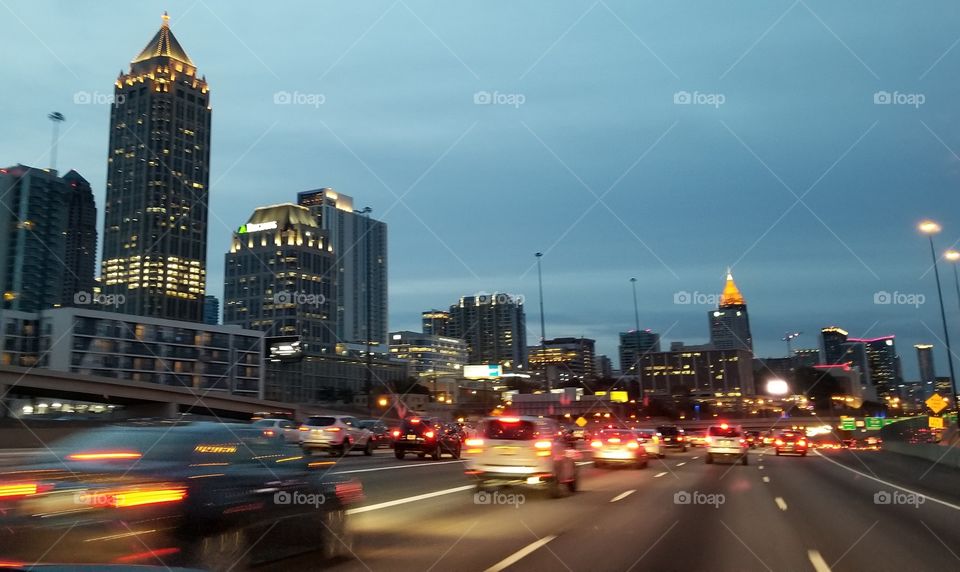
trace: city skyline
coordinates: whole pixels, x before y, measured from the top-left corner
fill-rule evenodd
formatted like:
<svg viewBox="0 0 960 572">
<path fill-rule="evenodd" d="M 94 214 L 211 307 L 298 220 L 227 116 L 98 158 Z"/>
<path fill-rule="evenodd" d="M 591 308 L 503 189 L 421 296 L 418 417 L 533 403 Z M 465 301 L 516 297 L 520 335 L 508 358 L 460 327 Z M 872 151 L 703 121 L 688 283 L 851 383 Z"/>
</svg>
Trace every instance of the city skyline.
<svg viewBox="0 0 960 572">
<path fill-rule="evenodd" d="M 798 137 L 792 145 L 773 140 L 739 115 L 738 97 L 757 103 L 749 81 L 771 64 L 770 55 L 742 53 L 750 46 L 727 46 L 710 76 L 673 42 L 643 24 L 629 6 L 614 6 L 629 27 L 636 27 L 682 81 L 651 57 L 615 56 L 603 45 L 606 64 L 636 64 L 658 84 L 641 92 L 667 120 L 657 121 L 637 111 L 637 127 L 616 131 L 614 118 L 600 107 L 573 124 L 579 145 L 548 126 L 544 115 L 564 110 L 549 74 L 586 65 L 572 49 L 581 38 L 546 49 L 589 5 L 558 8 L 528 42 L 508 33 L 505 48 L 521 53 L 515 76 L 491 76 L 490 64 L 502 51 L 486 54 L 458 43 L 450 19 L 459 14 L 393 11 L 355 51 L 331 44 L 307 77 L 295 74 L 279 53 L 298 53 L 298 38 L 278 52 L 258 42 L 248 9 L 229 11 L 170 2 L 171 26 L 216 88 L 208 262 L 208 293 L 222 298 L 222 256 L 232 231 L 256 205 L 292 201 L 298 190 L 331 186 L 351 195 L 391 225 L 390 330 L 416 329 L 421 311 L 477 291 L 511 291 L 536 301 L 533 251 L 543 250 L 547 335 L 596 338 L 599 354 L 616 355 L 616 335 L 633 327 L 629 276 L 639 277 L 641 323 L 669 340 L 706 341 L 702 315 L 711 304 L 674 304 L 677 292 L 714 294 L 724 268 L 730 264 L 750 300 L 754 341 L 758 356 L 783 355 L 782 331 L 804 331 L 794 347 L 813 347 L 820 327 L 838 323 L 860 338 L 895 333 L 904 349 L 917 343 L 934 343 L 938 371 L 946 371 L 928 262 L 914 223 L 928 215 L 945 225 L 937 246 L 944 249 L 960 235 L 960 218 L 940 209 L 957 183 L 957 135 L 922 119 L 955 113 L 944 104 L 946 64 L 931 66 L 953 39 L 945 25 L 909 47 L 921 67 L 889 61 L 872 76 L 853 56 L 828 68 L 849 75 L 836 105 L 810 95 L 830 82 L 819 73 L 798 109 L 827 110 L 821 121 L 851 108 L 826 137 L 777 115 L 775 127 Z M 85 173 L 103 213 L 105 180 L 101 172 L 110 106 L 95 101 L 112 93 L 118 54 L 134 54 L 159 24 L 157 6 L 63 8 L 91 29 L 111 29 L 80 55 L 67 47 L 70 35 L 43 35 L 48 48 L 30 52 L 22 74 L 41 66 L 55 72 L 37 80 L 45 95 L 12 93 L 11 104 L 21 111 L 8 122 L 17 136 L 0 144 L 6 164 L 44 164 L 50 138 L 44 116 L 56 108 L 68 117 L 61 130 L 59 169 Z M 367 118 L 361 94 L 384 64 L 378 47 L 390 43 L 400 24 L 415 27 L 424 45 L 400 46 L 398 59 L 412 50 L 456 77 L 443 93 L 424 95 L 442 120 L 426 129 L 414 129 L 420 102 L 403 82 L 395 85 L 391 115 Z M 674 106 L 673 94 L 691 90 L 704 78 L 724 86 L 727 103 L 714 109 Z M 872 105 L 874 93 L 916 83 L 922 73 L 927 102 L 918 108 Z M 324 17 L 362 27 L 373 25 L 388 5 L 332 8 Z M 584 27 L 609 29 L 615 44 L 636 41 L 611 15 L 596 11 L 584 18 Z M 475 104 L 474 94 L 509 92 L 515 85 L 526 101 L 514 107 Z M 608 136 L 631 142 L 604 159 L 590 153 L 590 144 Z M 681 148 L 699 136 L 711 144 L 704 169 Z M 650 152 L 607 198 L 598 206 L 584 184 L 601 194 L 638 158 Z M 925 304 L 876 303 L 877 293 L 923 295 Z M 278 183 L 263 165 L 277 160 L 302 164 Z M 794 13 L 780 25 L 810 32 L 817 24 Z M 740 26 L 762 29 L 778 14 L 754 13 Z M 14 3 L 27 22 L 43 21 L 43 8 Z M 387 143 L 412 134 L 411 150 L 364 139 L 366 129 Z M 528 187 L 543 193 L 555 188 L 563 200 L 543 202 L 533 193 L 507 192 Z M 852 48 L 868 63 L 881 59 L 865 39 Z M 744 216 L 731 219 L 712 215 L 729 207 L 732 194 Z M 811 183 L 820 184 L 802 206 L 782 186 L 802 195 Z M 946 301 L 950 325 L 958 324 L 957 306 L 947 290 Z M 37 42 L 25 28 L 13 27 L 14 42 Z M 488 160 L 502 166 L 507 179 L 484 172 Z M 490 144 L 506 133 L 517 136 L 504 150 Z M 389 207 L 414 182 L 409 204 Z M 908 379 L 917 378 L 915 359 L 904 359 Z M 914 146 L 903 155 L 893 154 L 904 137 Z M 443 31 L 440 43 L 416 21 Z M 483 192 L 490 202 L 468 200 L 469 191 Z M 242 81 L 244 73 L 259 76 L 253 88 Z M 323 95 L 311 106 L 296 95 Z M 614 101 L 614 109 L 634 112 L 626 102 Z M 422 70 L 402 67 L 416 82 Z M 636 196 L 635 188 L 667 190 Z M 538 321 L 540 312 L 531 304 L 528 319 Z M 716 80 L 741 55 L 723 83 Z M 642 213 L 675 212 L 661 220 Z M 917 194 L 893 192 L 905 188 L 925 189 Z M 888 209 L 901 218 L 881 218 Z M 883 219 L 881 231 L 869 222 Z M 884 162 L 900 170 L 886 173 Z M 826 143 L 818 155 L 811 146 Z"/>
</svg>

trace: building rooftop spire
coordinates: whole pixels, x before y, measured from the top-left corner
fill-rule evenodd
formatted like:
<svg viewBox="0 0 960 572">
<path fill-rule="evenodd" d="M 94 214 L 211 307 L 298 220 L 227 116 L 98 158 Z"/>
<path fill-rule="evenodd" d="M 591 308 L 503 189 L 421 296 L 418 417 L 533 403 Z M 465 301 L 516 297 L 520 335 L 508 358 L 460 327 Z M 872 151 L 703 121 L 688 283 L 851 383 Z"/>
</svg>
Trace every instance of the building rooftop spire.
<svg viewBox="0 0 960 572">
<path fill-rule="evenodd" d="M 165 11 L 162 16 L 162 23 L 161 27 L 152 39 L 140 53 L 133 59 L 132 63 L 142 62 L 155 57 L 168 57 L 182 62 L 192 66 L 194 65 L 185 51 L 176 39 L 172 33 L 169 26 L 169 15 Z"/>
<path fill-rule="evenodd" d="M 719 306 L 722 307 L 734 305 L 744 305 L 746 304 L 742 294 L 736 285 L 733 278 L 730 267 L 727 271 L 726 281 L 724 289 L 722 293 Z"/>
</svg>

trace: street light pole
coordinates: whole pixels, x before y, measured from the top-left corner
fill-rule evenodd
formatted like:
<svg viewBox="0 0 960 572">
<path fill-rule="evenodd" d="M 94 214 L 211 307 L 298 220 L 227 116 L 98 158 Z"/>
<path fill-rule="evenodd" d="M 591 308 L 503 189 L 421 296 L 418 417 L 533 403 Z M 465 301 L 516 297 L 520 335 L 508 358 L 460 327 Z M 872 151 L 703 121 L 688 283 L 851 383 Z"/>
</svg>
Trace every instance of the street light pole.
<svg viewBox="0 0 960 572">
<path fill-rule="evenodd" d="M 957 262 L 960 261 L 960 251 L 950 249 L 952 250 L 945 251 L 944 257 L 949 261 L 953 263 L 953 269 L 955 280 L 955 286 L 958 299 L 958 304 L 960 304 L 960 275 L 958 275 Z"/>
<path fill-rule="evenodd" d="M 920 231 L 928 236 L 938 295 L 939 306 L 941 315 L 942 325 L 944 332 L 944 340 L 947 351 L 947 356 L 954 402 L 954 407 L 960 414 L 960 403 L 958 403 L 958 393 L 954 371 L 951 346 L 945 313 L 941 284 L 938 267 L 936 251 L 933 240 L 933 235 L 939 233 L 941 229 L 940 225 L 932 221 L 922 221 L 918 227 Z"/>
<path fill-rule="evenodd" d="M 634 276 L 634 278 L 629 278 L 632 285 L 633 301 L 635 314 L 635 328 L 638 333 L 640 329 L 639 315 L 637 295 L 636 288 L 636 284 L 637 280 Z"/>
<path fill-rule="evenodd" d="M 540 319 L 541 333 L 540 341 L 541 355 L 545 349 L 545 319 L 543 293 L 542 274 L 541 261 L 543 254 L 542 252 L 536 252 L 535 255 L 537 263 L 539 296 Z M 546 371 L 546 385 L 548 393 L 552 388 L 550 377 L 549 367 Z"/>
</svg>

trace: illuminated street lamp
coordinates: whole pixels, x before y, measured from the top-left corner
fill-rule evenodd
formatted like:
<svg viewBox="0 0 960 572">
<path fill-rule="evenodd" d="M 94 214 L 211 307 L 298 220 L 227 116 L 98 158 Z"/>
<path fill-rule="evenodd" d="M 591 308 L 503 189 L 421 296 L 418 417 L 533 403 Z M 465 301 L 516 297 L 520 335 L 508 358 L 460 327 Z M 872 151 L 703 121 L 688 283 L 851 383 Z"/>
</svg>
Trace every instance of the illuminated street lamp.
<svg viewBox="0 0 960 572">
<path fill-rule="evenodd" d="M 786 381 L 779 379 L 771 379 L 767 381 L 766 388 L 767 395 L 782 396 L 789 394 L 789 387 Z"/>
<path fill-rule="evenodd" d="M 386 407 L 389 403 L 386 397 L 380 397 L 378 401 L 378 405 L 381 407 Z"/>
<path fill-rule="evenodd" d="M 929 242 L 938 294 L 938 298 L 944 334 L 944 340 L 947 351 L 948 364 L 950 373 L 951 387 L 954 396 L 955 406 L 959 400 L 957 398 L 958 394 L 952 356 L 952 352 L 947 325 L 940 281 L 936 251 L 933 240 L 933 235 L 938 234 L 941 230 L 941 226 L 936 222 L 929 220 L 924 220 L 919 223 L 918 230 L 923 234 L 927 235 Z"/>
</svg>

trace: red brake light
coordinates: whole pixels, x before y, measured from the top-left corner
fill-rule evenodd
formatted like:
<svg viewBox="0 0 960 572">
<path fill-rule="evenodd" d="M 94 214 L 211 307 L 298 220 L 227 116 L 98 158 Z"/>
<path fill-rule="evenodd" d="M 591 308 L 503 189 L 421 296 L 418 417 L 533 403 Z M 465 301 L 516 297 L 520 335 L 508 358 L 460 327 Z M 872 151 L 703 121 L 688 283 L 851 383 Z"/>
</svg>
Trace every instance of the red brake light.
<svg viewBox="0 0 960 572">
<path fill-rule="evenodd" d="M 341 431 L 341 428 L 339 427 L 329 427 L 324 430 L 331 432 L 337 432 Z"/>
<path fill-rule="evenodd" d="M 621 441 L 621 439 L 617 437 L 612 437 L 607 440 L 610 443 L 620 443 Z"/>
<path fill-rule="evenodd" d="M 540 449 L 551 449 L 552 447 L 552 442 L 548 440 L 541 440 L 534 443 L 535 448 Z"/>
<path fill-rule="evenodd" d="M 776 439 L 775 442 L 775 444 L 779 446 L 784 444 L 784 441 L 781 439 Z"/>
<path fill-rule="evenodd" d="M 628 449 L 629 448 L 632 449 L 636 449 L 639 447 L 639 443 L 636 441 L 632 441 L 627 444 Z"/>
<path fill-rule="evenodd" d="M 399 430 L 394 430 L 392 433 L 393 436 L 395 437 L 399 437 L 401 433 Z"/>
<path fill-rule="evenodd" d="M 469 447 L 481 447 L 484 443 L 483 439 L 476 438 L 466 439 L 465 444 Z"/>
<path fill-rule="evenodd" d="M 680 435 L 677 437 L 677 441 L 682 441 L 684 440 L 684 436 L 682 435 Z"/>
<path fill-rule="evenodd" d="M 425 432 L 424 433 L 424 437 L 427 439 L 433 439 L 435 435 L 434 431 L 427 431 Z"/>
<path fill-rule="evenodd" d="M 798 446 L 800 446 L 804 447 L 807 445 L 807 441 L 803 439 L 802 439 L 797 442 Z"/>
<path fill-rule="evenodd" d="M 186 488 L 178 486 L 158 485 L 154 487 L 134 488 L 100 492 L 91 491 L 87 493 L 89 504 L 103 508 L 123 508 L 182 501 L 187 495 Z"/>
<path fill-rule="evenodd" d="M 420 419 L 418 418 L 412 418 L 408 421 L 412 424 L 416 424 L 420 423 Z"/>
<path fill-rule="evenodd" d="M 271 437 L 275 435 L 275 433 L 273 430 L 269 429 L 265 430 L 264 431 L 264 435 L 268 437 Z"/>
<path fill-rule="evenodd" d="M 43 485 L 36 483 L 12 483 L 8 484 L 0 485 L 0 500 L 23 497 L 45 492 L 52 489 L 52 485 Z"/>
<path fill-rule="evenodd" d="M 593 442 L 592 440 L 591 446 L 594 448 L 598 448 L 602 447 L 602 442 L 598 440 L 594 440 Z"/>
<path fill-rule="evenodd" d="M 75 461 L 88 461 L 111 460 L 128 460 L 139 459 L 142 455 L 137 452 L 91 452 L 89 453 L 77 453 L 69 455 L 67 458 Z"/>
<path fill-rule="evenodd" d="M 721 423 L 720 427 L 725 430 L 728 429 L 728 424 L 726 423 Z"/>
<path fill-rule="evenodd" d="M 500 420 L 503 423 L 519 423 L 520 419 L 516 417 L 501 417 Z"/>
</svg>

